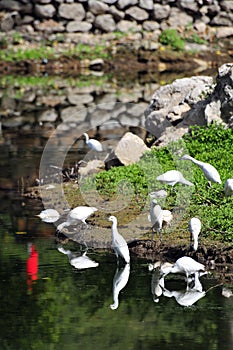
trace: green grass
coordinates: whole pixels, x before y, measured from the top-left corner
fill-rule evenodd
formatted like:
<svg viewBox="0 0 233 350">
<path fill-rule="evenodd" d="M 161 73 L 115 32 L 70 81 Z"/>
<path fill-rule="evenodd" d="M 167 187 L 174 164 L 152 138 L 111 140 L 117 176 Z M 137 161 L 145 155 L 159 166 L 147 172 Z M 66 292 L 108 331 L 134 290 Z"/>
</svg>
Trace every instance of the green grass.
<svg viewBox="0 0 233 350">
<path fill-rule="evenodd" d="M 215 239 L 226 242 L 233 242 L 233 196 L 226 198 L 224 194 L 224 184 L 227 178 L 233 177 L 233 133 L 232 129 L 226 129 L 220 125 L 213 124 L 207 127 L 192 127 L 190 133 L 177 142 L 174 142 L 163 148 L 152 147 L 151 151 L 147 152 L 138 163 L 132 165 L 112 168 L 107 171 L 100 172 L 92 179 L 92 183 L 102 196 L 109 198 L 116 197 L 118 193 L 119 189 L 118 185 L 123 183 L 126 189 L 133 191 L 132 202 L 134 209 L 144 208 L 146 203 L 149 205 L 148 193 L 155 190 L 165 188 L 169 194 L 167 198 L 161 201 L 161 206 L 166 209 L 184 212 L 184 216 L 177 229 L 182 233 L 185 229 L 187 232 L 187 223 L 191 217 L 195 216 L 199 217 L 202 222 L 202 235 L 207 238 Z M 210 187 L 200 168 L 189 161 L 180 160 L 180 156 L 187 153 L 199 160 L 210 163 L 218 169 L 222 180 L 222 185 L 214 183 Z M 162 184 L 156 180 L 156 176 L 166 171 L 173 169 L 180 170 L 189 181 L 193 182 L 195 186 L 185 186 L 177 184 L 173 190 L 167 185 Z M 129 196 L 126 191 L 124 196 Z"/>
</svg>

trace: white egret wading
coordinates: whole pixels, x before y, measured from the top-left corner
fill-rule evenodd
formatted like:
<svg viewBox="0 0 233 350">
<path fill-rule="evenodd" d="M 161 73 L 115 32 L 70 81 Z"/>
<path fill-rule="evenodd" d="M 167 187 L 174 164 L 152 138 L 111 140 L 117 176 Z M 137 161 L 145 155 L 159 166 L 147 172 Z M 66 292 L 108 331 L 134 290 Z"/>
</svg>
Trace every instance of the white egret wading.
<svg viewBox="0 0 233 350">
<path fill-rule="evenodd" d="M 123 237 L 119 234 L 117 227 L 117 218 L 114 216 L 110 216 L 108 220 L 112 222 L 112 245 L 116 255 L 118 262 L 119 256 L 123 258 L 126 263 L 129 263 L 130 261 L 130 256 L 128 247 L 127 243 Z"/>
<path fill-rule="evenodd" d="M 190 245 L 192 241 L 193 238 L 193 249 L 196 251 L 198 247 L 198 239 L 201 229 L 201 221 L 198 219 L 200 218 L 192 217 L 189 223 L 190 241 Z"/>
<path fill-rule="evenodd" d="M 85 137 L 85 141 L 88 146 L 90 149 L 98 152 L 102 152 L 103 150 L 102 144 L 97 140 L 95 139 L 90 138 L 92 139 L 90 139 L 87 133 L 84 133 L 83 136 Z"/>
<path fill-rule="evenodd" d="M 216 168 L 210 164 L 208 163 L 197 160 L 189 155 L 185 155 L 181 157 L 180 160 L 189 160 L 193 162 L 195 164 L 202 170 L 204 175 L 208 181 L 211 186 L 211 182 L 213 182 L 221 184 L 221 181 L 220 176 Z"/>
<path fill-rule="evenodd" d="M 60 215 L 57 210 L 53 209 L 46 209 L 40 212 L 41 213 L 37 215 L 35 215 L 41 218 L 41 220 L 47 223 L 52 223 L 57 221 L 60 217 Z"/>
<path fill-rule="evenodd" d="M 57 230 L 60 231 L 65 227 L 69 226 L 77 221 L 80 221 L 84 223 L 87 228 L 87 226 L 86 219 L 96 211 L 98 210 L 98 209 L 94 207 L 83 206 L 79 206 L 73 209 L 68 213 L 67 220 L 59 225 L 58 224 Z"/>
<path fill-rule="evenodd" d="M 170 170 L 166 172 L 158 176 L 157 176 L 156 180 L 160 181 L 160 182 L 164 183 L 173 187 L 175 184 L 180 183 L 186 185 L 191 186 L 195 185 L 193 183 L 185 179 L 181 172 L 177 170 Z"/>
<path fill-rule="evenodd" d="M 119 294 L 121 290 L 125 287 L 128 281 L 130 273 L 130 264 L 125 264 L 124 268 L 121 268 L 119 271 L 118 267 L 114 276 L 113 283 L 113 299 L 114 303 L 110 305 L 110 308 L 113 310 L 117 309 L 119 305 Z"/>
</svg>

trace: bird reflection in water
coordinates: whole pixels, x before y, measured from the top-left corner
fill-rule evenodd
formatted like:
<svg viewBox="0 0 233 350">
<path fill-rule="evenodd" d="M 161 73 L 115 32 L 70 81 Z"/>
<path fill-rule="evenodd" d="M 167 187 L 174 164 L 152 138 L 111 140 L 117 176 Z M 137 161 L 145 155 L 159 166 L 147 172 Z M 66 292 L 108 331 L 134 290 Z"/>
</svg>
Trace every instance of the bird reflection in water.
<svg viewBox="0 0 233 350">
<path fill-rule="evenodd" d="M 114 277 L 113 282 L 113 299 L 114 303 L 110 305 L 110 308 L 113 310 L 117 309 L 119 305 L 119 294 L 121 290 L 125 287 L 128 281 L 130 273 L 130 265 L 128 262 L 125 266 L 120 269 L 117 267 Z"/>
<path fill-rule="evenodd" d="M 96 267 L 100 264 L 91 259 L 85 254 L 87 253 L 86 251 L 80 256 L 78 256 L 74 253 L 69 250 L 65 250 L 64 248 L 59 246 L 58 249 L 58 251 L 68 256 L 69 262 L 71 265 L 77 269 L 85 269 L 89 268 Z"/>
<path fill-rule="evenodd" d="M 27 259 L 26 267 L 27 279 L 28 293 L 30 294 L 32 291 L 33 284 L 38 278 L 38 253 L 33 243 L 28 243 L 28 253 L 29 255 Z"/>
</svg>

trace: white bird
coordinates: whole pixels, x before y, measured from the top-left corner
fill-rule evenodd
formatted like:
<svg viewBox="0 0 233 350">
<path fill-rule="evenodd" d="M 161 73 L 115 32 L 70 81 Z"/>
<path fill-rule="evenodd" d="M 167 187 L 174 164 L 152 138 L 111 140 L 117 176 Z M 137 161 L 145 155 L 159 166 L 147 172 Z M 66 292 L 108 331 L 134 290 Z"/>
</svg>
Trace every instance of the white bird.
<svg viewBox="0 0 233 350">
<path fill-rule="evenodd" d="M 62 253 L 67 255 L 70 263 L 73 266 L 78 269 L 85 269 L 89 268 L 96 267 L 100 264 L 92 260 L 87 256 L 86 255 L 87 252 L 85 252 L 80 256 L 77 257 L 76 255 L 69 250 L 66 250 L 62 247 L 58 247 L 58 251 Z"/>
<path fill-rule="evenodd" d="M 114 276 L 113 283 L 113 299 L 114 303 L 110 305 L 110 308 L 113 310 L 117 309 L 119 305 L 119 294 L 121 290 L 125 287 L 128 281 L 130 273 L 130 264 L 125 264 L 124 268 L 121 268 L 119 271 L 118 267 Z"/>
<path fill-rule="evenodd" d="M 76 207 L 69 212 L 67 217 L 67 221 L 64 222 L 59 225 L 58 224 L 57 230 L 60 231 L 65 227 L 69 226 L 79 220 L 80 221 L 84 223 L 87 227 L 86 219 L 96 211 L 98 210 L 98 209 L 94 207 L 83 206 L 80 206 Z"/>
<path fill-rule="evenodd" d="M 103 150 L 102 144 L 97 140 L 92 138 L 90 140 L 88 135 L 87 133 L 83 133 L 84 138 L 85 136 L 85 141 L 86 143 L 90 149 L 98 152 L 102 152 Z"/>
<path fill-rule="evenodd" d="M 130 256 L 128 247 L 127 243 L 123 237 L 119 234 L 117 227 L 117 218 L 114 216 L 110 216 L 108 220 L 112 222 L 112 245 L 116 255 L 118 261 L 119 256 L 120 256 L 124 259 L 126 263 L 129 263 L 130 261 Z"/>
<path fill-rule="evenodd" d="M 154 231 L 156 228 L 157 233 L 160 233 L 160 240 L 162 240 L 162 234 L 161 232 L 163 220 L 163 211 L 160 206 L 161 205 L 158 205 L 156 200 L 152 200 L 151 203 L 150 212 L 148 216 L 149 221 L 151 222 L 152 234 L 152 241 L 154 238 Z"/>
<path fill-rule="evenodd" d="M 220 176 L 216 168 L 210 164 L 208 163 L 197 160 L 189 155 L 186 154 L 181 157 L 180 160 L 189 160 L 191 161 L 199 167 L 203 172 L 205 176 L 209 183 L 210 185 L 212 181 L 213 182 L 221 184 L 221 181 Z"/>
<path fill-rule="evenodd" d="M 232 196 L 233 194 L 233 178 L 229 178 L 231 179 L 227 179 L 225 182 L 224 187 L 225 196 Z"/>
<path fill-rule="evenodd" d="M 178 183 L 185 184 L 183 185 L 193 186 L 193 183 L 185 179 L 181 172 L 177 170 L 170 170 L 166 172 L 158 176 L 157 176 L 156 180 L 157 180 L 168 185 L 173 186 Z"/>
<path fill-rule="evenodd" d="M 170 273 L 176 273 L 185 274 L 188 281 L 188 277 L 196 272 L 205 272 L 205 266 L 202 264 L 196 261 L 190 257 L 186 256 L 183 257 L 179 258 L 173 265 L 169 267 L 169 265 L 163 272 L 164 276 L 165 276 Z"/>
<path fill-rule="evenodd" d="M 198 247 L 198 239 L 201 229 L 201 220 L 200 222 L 199 218 L 194 217 L 190 219 L 189 226 L 190 238 L 190 242 L 191 242 L 193 238 L 193 247 L 194 251 L 196 251 Z"/>
<path fill-rule="evenodd" d="M 35 215 L 41 218 L 43 222 L 50 223 L 56 222 L 60 217 L 60 215 L 57 210 L 53 209 L 46 209 L 40 212 L 41 213 L 37 215 Z"/>
</svg>

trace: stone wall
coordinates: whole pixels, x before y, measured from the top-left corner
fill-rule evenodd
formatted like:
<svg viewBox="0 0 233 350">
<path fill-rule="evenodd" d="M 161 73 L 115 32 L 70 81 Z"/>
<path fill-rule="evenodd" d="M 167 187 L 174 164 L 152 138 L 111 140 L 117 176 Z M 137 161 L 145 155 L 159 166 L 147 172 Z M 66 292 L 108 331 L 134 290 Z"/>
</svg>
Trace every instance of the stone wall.
<svg viewBox="0 0 233 350">
<path fill-rule="evenodd" d="M 220 37 L 233 35 L 233 0 L 165 0 L 102 0 L 100 1 L 92 0 L 6 0 L 0 0 L 0 28 L 2 32 L 8 32 L 12 30 L 18 31 L 25 34 L 30 34 L 41 33 L 41 35 L 63 33 L 92 33 L 97 34 L 117 31 L 122 32 L 152 32 L 161 31 L 169 27 L 175 28 L 187 26 L 191 24 L 201 32 L 206 30 L 206 26 L 211 27 L 216 27 L 220 30 L 218 36 Z"/>
</svg>

